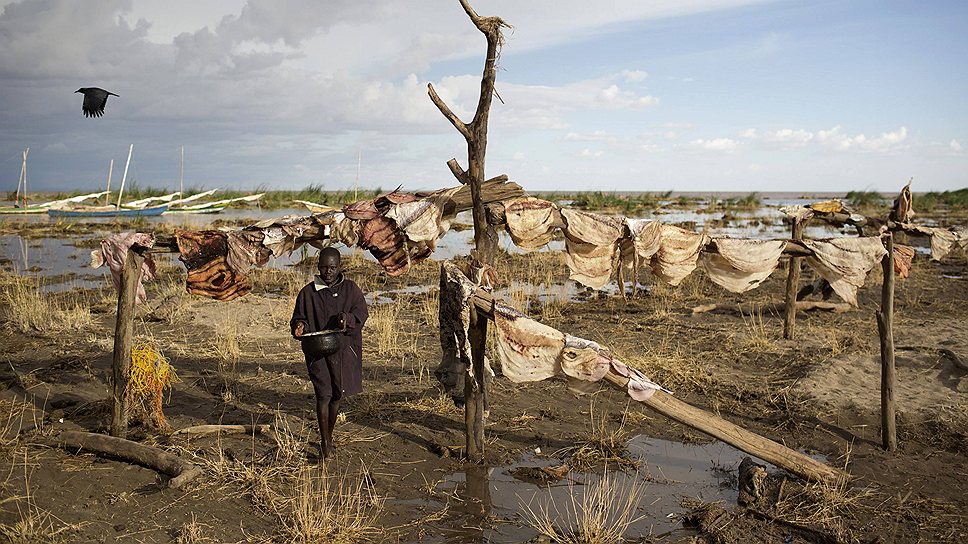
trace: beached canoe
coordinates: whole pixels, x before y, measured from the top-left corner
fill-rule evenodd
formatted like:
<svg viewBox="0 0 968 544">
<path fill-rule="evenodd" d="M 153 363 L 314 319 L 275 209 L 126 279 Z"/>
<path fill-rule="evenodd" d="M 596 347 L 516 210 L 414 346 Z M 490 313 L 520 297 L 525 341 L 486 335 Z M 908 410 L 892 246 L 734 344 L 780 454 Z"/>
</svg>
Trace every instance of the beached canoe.
<svg viewBox="0 0 968 544">
<path fill-rule="evenodd" d="M 55 209 L 49 209 L 47 212 L 50 217 L 136 217 L 159 216 L 163 213 L 168 210 L 168 204 L 163 204 L 158 206 L 135 209 L 115 208 L 110 206 L 106 207 L 69 208 Z"/>
</svg>

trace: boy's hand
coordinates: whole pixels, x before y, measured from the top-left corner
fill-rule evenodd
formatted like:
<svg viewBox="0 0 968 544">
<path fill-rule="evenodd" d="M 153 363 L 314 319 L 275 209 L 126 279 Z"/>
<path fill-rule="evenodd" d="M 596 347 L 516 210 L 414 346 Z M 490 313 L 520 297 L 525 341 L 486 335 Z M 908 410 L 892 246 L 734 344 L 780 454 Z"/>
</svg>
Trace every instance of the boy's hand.
<svg viewBox="0 0 968 544">
<path fill-rule="evenodd" d="M 345 332 L 347 327 L 347 316 L 345 312 L 341 312 L 339 315 L 339 322 L 340 330 L 341 332 Z"/>
<path fill-rule="evenodd" d="M 300 322 L 296 325 L 294 332 L 294 336 L 297 337 L 302 336 L 305 326 L 304 328 L 304 323 Z"/>
</svg>

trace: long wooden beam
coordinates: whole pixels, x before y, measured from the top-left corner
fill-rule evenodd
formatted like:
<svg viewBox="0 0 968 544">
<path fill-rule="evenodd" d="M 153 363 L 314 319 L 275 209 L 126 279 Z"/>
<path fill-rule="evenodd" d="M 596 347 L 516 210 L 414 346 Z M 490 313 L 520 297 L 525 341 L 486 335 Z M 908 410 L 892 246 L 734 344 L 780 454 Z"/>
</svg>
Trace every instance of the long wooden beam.
<svg viewBox="0 0 968 544">
<path fill-rule="evenodd" d="M 850 477 L 848 473 L 820 462 L 808 456 L 734 424 L 712 413 L 690 405 L 662 391 L 656 391 L 648 400 L 638 402 L 678 422 L 705 433 L 745 452 L 811 481 L 833 484 L 840 484 L 849 481 Z M 493 319 L 493 310 L 496 299 L 488 293 L 478 290 L 471 300 L 478 315 Z M 629 379 L 610 371 L 604 378 L 609 384 L 626 393 Z"/>
</svg>

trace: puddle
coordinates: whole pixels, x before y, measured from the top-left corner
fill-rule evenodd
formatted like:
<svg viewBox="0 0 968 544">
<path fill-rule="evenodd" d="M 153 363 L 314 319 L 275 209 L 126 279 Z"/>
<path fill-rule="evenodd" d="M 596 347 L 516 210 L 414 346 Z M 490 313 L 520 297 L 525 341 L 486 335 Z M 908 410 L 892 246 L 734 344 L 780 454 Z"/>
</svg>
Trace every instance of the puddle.
<svg viewBox="0 0 968 544">
<path fill-rule="evenodd" d="M 628 442 L 628 454 L 641 462 L 638 472 L 608 471 L 606 475 L 568 471 L 560 480 L 526 477 L 530 474 L 547 475 L 542 469 L 554 469 L 563 465 L 560 459 L 530 453 L 512 464 L 498 467 L 468 467 L 467 471 L 448 475 L 436 488 L 438 494 L 461 498 L 449 507 L 456 515 L 436 538 L 427 538 L 426 542 L 459 542 L 474 541 L 494 543 L 522 542 L 534 538 L 539 533 L 528 525 L 528 508 L 535 512 L 543 510 L 552 512 L 559 526 L 574 526 L 575 504 L 580 504 L 586 493 L 594 493 L 605 477 L 612 488 L 626 491 L 638 489 L 640 499 L 633 515 L 637 519 L 626 532 L 625 539 L 631 539 L 660 534 L 681 529 L 680 516 L 690 509 L 682 505 L 683 498 L 706 502 L 723 501 L 730 505 L 736 502 L 738 465 L 747 454 L 721 442 L 699 445 L 665 441 L 638 435 Z M 466 516 L 497 521 L 489 524 L 485 521 L 468 522 Z"/>
</svg>

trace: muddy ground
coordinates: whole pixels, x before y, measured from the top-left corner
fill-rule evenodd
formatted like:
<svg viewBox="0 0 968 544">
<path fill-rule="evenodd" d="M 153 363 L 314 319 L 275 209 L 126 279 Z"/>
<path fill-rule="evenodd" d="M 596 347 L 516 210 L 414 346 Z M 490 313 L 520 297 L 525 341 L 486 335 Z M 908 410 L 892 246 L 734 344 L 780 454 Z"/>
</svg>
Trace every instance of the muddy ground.
<svg viewBox="0 0 968 544">
<path fill-rule="evenodd" d="M 364 393 L 347 401 L 336 432 L 336 458 L 319 468 L 311 391 L 300 351 L 286 329 L 295 292 L 308 280 L 311 268 L 256 271 L 254 293 L 226 304 L 185 294 L 183 267 L 162 259 L 159 279 L 147 285 L 150 299 L 137 313 L 135 336 L 152 341 L 172 363 L 180 379 L 165 397 L 164 414 L 172 430 L 203 424 L 274 424 L 271 434 L 194 436 L 174 435 L 135 413 L 128 438 L 175 453 L 205 468 L 202 475 L 179 489 L 168 488 L 167 477 L 133 463 L 41 445 L 44 439 L 67 429 L 106 433 L 111 419 L 110 380 L 116 300 L 112 287 L 40 296 L 10 274 L 3 274 L 0 387 L 0 474 L 0 533 L 15 542 L 354 542 L 546 542 L 525 516 L 492 510 L 486 479 L 525 459 L 540 486 L 621 469 L 654 476 L 663 469 L 637 461 L 624 447 L 634 435 L 695 444 L 711 439 L 629 401 L 613 389 L 578 398 L 556 381 L 514 385 L 498 373 L 491 386 L 484 470 L 462 461 L 463 413 L 438 387 L 433 372 L 440 358 L 436 320 L 437 264 L 426 262 L 403 278 L 387 278 L 372 261 L 349 254 L 346 271 L 374 298 L 365 337 Z M 795 340 L 782 339 L 783 319 L 765 305 L 782 300 L 786 273 L 781 267 L 762 287 L 744 295 L 732 295 L 695 273 L 677 288 L 656 284 L 629 301 L 571 288 L 560 253 L 501 256 L 500 276 L 543 285 L 530 298 L 519 286 L 499 293 L 547 325 L 602 343 L 682 399 L 772 439 L 845 468 L 854 478 L 847 488 L 806 485 L 789 476 L 774 503 L 746 511 L 731 503 L 705 504 L 701 497 L 681 496 L 674 530 L 626 532 L 630 542 L 961 542 L 968 538 L 968 377 L 944 350 L 968 359 L 968 272 L 963 254 L 935 264 L 919 253 L 910 278 L 898 282 L 896 300 L 899 449 L 891 454 L 880 448 L 878 335 L 874 315 L 880 299 L 880 269 L 873 270 L 859 296 L 859 310 L 799 313 Z M 717 311 L 692 314 L 693 306 L 730 302 L 743 303 L 745 313 Z M 45 313 L 31 324 L 16 315 L 44 299 Z M 636 504 L 639 515 L 648 515 L 649 499 Z M 651 273 L 641 272 L 639 282 L 651 287 Z"/>
</svg>

